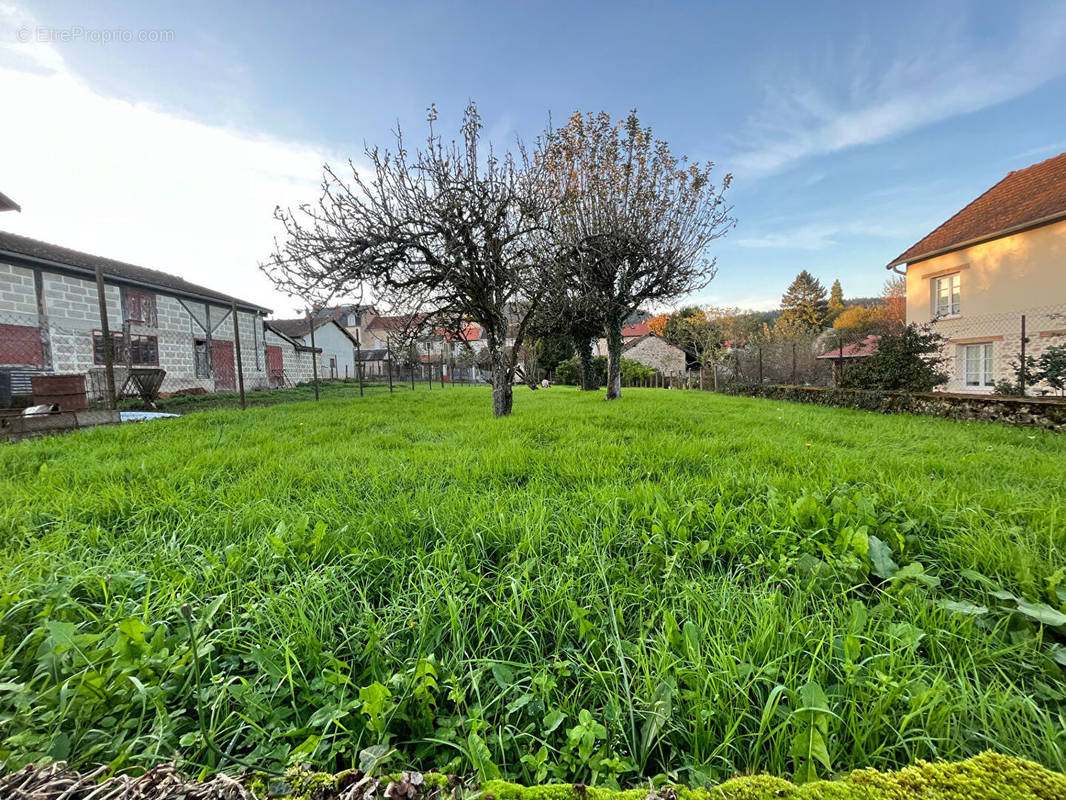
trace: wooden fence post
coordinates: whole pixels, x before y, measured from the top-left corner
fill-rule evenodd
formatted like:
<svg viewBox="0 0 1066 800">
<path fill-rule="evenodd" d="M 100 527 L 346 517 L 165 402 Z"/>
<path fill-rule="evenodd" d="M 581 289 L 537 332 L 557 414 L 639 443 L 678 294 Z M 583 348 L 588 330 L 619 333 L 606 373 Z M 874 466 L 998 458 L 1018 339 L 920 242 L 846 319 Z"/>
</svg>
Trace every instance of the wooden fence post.
<svg viewBox="0 0 1066 800">
<path fill-rule="evenodd" d="M 318 380 L 317 357 L 315 346 L 315 333 L 314 322 L 311 316 L 310 309 L 307 314 L 310 330 L 310 339 L 312 351 L 313 383 L 314 386 L 315 400 L 319 401 L 319 387 Z"/>
<path fill-rule="evenodd" d="M 235 300 L 231 300 L 231 312 L 233 319 L 233 327 L 234 345 L 236 353 L 237 376 L 238 382 L 241 409 L 245 411 L 246 405 L 245 388 L 243 378 L 243 365 L 236 305 Z"/>
<path fill-rule="evenodd" d="M 101 325 L 101 332 L 104 340 L 105 372 L 107 387 L 108 409 L 116 410 L 116 389 L 114 383 L 114 348 L 109 326 L 104 279 L 102 269 L 97 266 L 96 271 L 96 279 Z"/>
<path fill-rule="evenodd" d="M 362 362 L 361 355 L 361 345 L 359 340 L 357 337 L 356 346 L 356 370 L 359 383 L 359 388 L 360 396 L 363 397 L 364 395 Z"/>
</svg>

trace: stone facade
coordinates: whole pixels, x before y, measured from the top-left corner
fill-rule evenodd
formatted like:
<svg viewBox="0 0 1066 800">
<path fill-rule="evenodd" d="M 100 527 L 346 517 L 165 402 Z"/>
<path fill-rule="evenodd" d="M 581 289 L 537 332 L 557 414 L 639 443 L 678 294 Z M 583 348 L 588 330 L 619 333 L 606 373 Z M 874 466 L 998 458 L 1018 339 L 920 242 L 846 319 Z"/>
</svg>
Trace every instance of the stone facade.
<svg viewBox="0 0 1066 800">
<path fill-rule="evenodd" d="M 313 378 L 313 369 L 312 354 L 310 350 L 296 347 L 291 341 L 280 336 L 272 330 L 265 329 L 265 346 L 280 348 L 282 353 L 284 376 L 281 385 L 285 386 L 310 382 Z"/>
<path fill-rule="evenodd" d="M 236 387 L 236 350 L 233 346 L 233 322 L 230 305 L 139 287 L 128 282 L 113 284 L 104 279 L 109 328 L 116 339 L 116 383 L 119 389 L 130 366 L 160 367 L 167 372 L 161 391 L 172 392 L 185 389 L 224 390 Z M 96 281 L 59 272 L 0 263 L 0 369 L 27 372 L 87 374 L 90 392 L 104 393 L 104 366 L 93 345 L 102 346 L 101 322 Z M 245 310 L 238 310 L 241 357 L 246 390 L 268 388 L 263 317 L 265 310 Z M 299 354 L 291 342 L 282 342 L 287 371 L 303 376 L 305 360 L 310 374 L 310 354 Z M 28 347 L 35 338 L 40 340 L 38 348 Z"/>
<path fill-rule="evenodd" d="M 682 376 L 686 374 L 686 356 L 684 350 L 672 344 L 654 333 L 649 333 L 624 345 L 621 357 L 633 360 L 656 370 L 661 374 L 669 376 Z"/>
</svg>

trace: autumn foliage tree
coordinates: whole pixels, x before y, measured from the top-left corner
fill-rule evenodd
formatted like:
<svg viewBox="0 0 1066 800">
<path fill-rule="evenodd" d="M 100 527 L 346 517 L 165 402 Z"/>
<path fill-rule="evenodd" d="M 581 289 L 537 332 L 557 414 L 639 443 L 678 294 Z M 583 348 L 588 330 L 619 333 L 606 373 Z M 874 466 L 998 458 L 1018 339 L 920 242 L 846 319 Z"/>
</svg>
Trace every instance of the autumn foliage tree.
<svg viewBox="0 0 1066 800">
<path fill-rule="evenodd" d="M 667 325 L 671 318 L 671 314 L 660 314 L 648 319 L 647 324 L 650 331 L 660 336 L 663 336 Z"/>
<path fill-rule="evenodd" d="M 542 155 L 557 192 L 553 232 L 562 250 L 561 269 L 576 292 L 589 299 L 604 315 L 608 352 L 607 399 L 621 397 L 621 330 L 625 319 L 644 302 L 668 302 L 706 286 L 715 275 L 715 260 L 707 255 L 707 246 L 735 225 L 723 197 L 732 180 L 728 173 L 718 185 L 711 182 L 712 164 L 690 164 L 672 154 L 666 142 L 654 138 L 650 128 L 641 126 L 635 111 L 617 122 L 603 112 L 595 115 L 574 113 L 567 125 L 558 131 Z"/>
</svg>

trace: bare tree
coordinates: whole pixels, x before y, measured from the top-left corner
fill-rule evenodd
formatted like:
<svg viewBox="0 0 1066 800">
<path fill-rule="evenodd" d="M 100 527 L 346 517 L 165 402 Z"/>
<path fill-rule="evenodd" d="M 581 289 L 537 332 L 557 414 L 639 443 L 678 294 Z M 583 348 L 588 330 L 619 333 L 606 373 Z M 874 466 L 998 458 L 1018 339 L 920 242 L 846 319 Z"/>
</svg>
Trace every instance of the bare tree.
<svg viewBox="0 0 1066 800">
<path fill-rule="evenodd" d="M 349 162 L 350 176 L 345 180 L 327 164 L 319 203 L 294 210 L 277 210 L 275 215 L 285 228 L 285 237 L 264 270 L 280 289 L 301 293 L 326 287 L 339 294 L 364 284 L 374 289 L 375 297 L 412 316 L 423 314 L 438 327 L 457 332 L 471 319 L 484 329 L 492 374 L 494 414 L 500 417 L 511 413 L 513 376 L 529 315 L 536 309 L 541 293 L 541 270 L 535 256 L 545 231 L 552 194 L 543 182 L 543 159 L 529 157 L 520 143 L 516 152 L 499 155 L 481 143 L 482 120 L 473 101 L 464 111 L 459 140 L 444 144 L 433 128 L 438 115 L 434 106 L 428 110 L 429 133 L 424 148 L 409 153 L 398 131 L 395 152 L 368 147 L 369 174 Z M 514 346 L 505 347 L 509 322 L 516 325 Z"/>
<path fill-rule="evenodd" d="M 573 291 L 585 298 L 604 315 L 608 348 L 608 400 L 621 397 L 621 329 L 626 318 L 647 301 L 668 302 L 706 286 L 715 275 L 715 261 L 705 256 L 708 243 L 724 235 L 735 223 L 723 198 L 733 176 L 727 174 L 718 187 L 709 180 L 713 164 L 690 164 L 673 156 L 665 142 L 653 138 L 650 128 L 642 128 L 635 111 L 624 120 L 614 121 L 605 113 L 584 116 L 576 112 L 565 127 L 558 130 L 543 154 L 558 193 L 554 225 L 556 240 L 563 246 L 565 272 Z"/>
</svg>

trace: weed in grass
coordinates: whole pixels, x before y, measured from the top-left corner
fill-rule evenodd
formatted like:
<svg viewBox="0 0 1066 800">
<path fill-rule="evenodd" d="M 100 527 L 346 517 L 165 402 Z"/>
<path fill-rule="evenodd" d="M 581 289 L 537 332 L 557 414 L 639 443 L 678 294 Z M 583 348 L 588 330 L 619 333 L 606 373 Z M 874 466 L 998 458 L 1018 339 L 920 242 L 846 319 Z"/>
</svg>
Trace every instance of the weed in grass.
<svg viewBox="0 0 1066 800">
<path fill-rule="evenodd" d="M 172 759 L 210 771 L 237 759 L 275 769 L 303 761 L 333 772 L 352 767 L 440 769 L 522 781 L 579 780 L 604 786 L 631 785 L 656 775 L 695 785 L 754 770 L 807 779 L 864 767 L 892 768 L 921 759 L 959 759 L 991 748 L 1064 769 L 1064 483 L 1065 438 L 1001 427 L 680 392 L 632 390 L 615 405 L 566 389 L 517 394 L 515 416 L 492 421 L 485 389 L 350 396 L 239 411 L 212 411 L 140 426 L 96 430 L 0 448 L 0 756 L 9 768 L 48 758 L 133 770 Z M 202 672 L 198 681 L 180 607 L 191 605 Z"/>
</svg>

